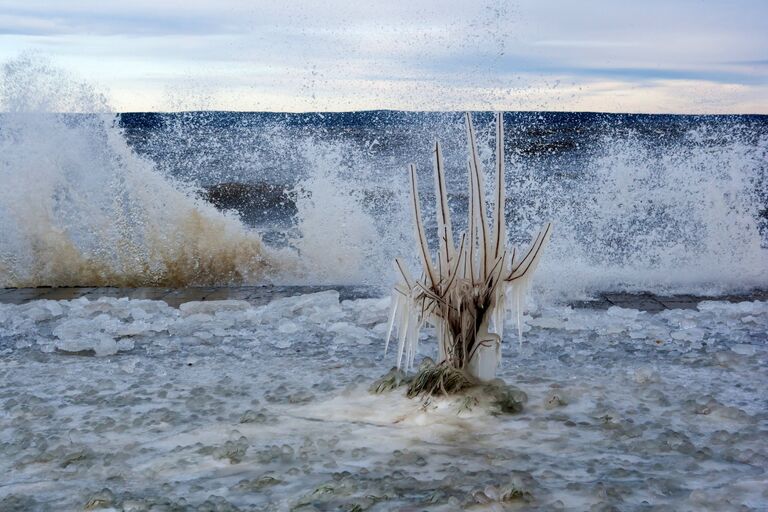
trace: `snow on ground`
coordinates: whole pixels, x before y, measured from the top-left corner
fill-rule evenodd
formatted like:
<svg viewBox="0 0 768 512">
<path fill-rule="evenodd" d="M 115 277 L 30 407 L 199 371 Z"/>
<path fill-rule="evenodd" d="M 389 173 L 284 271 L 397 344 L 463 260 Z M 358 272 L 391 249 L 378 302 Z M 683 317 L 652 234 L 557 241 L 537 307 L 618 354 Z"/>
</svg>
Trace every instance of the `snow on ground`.
<svg viewBox="0 0 768 512">
<path fill-rule="evenodd" d="M 768 303 L 702 303 L 697 310 L 673 310 L 654 314 L 616 308 L 607 311 L 540 308 L 526 319 L 525 341 L 520 346 L 509 328 L 500 376 L 528 393 L 529 401 L 522 414 L 498 415 L 481 407 L 466 409 L 447 399 L 426 402 L 405 399 L 399 391 L 377 397 L 367 393 L 368 385 L 391 367 L 395 356 L 382 354 L 388 299 L 339 302 L 336 291 L 276 300 L 260 308 L 238 301 L 188 303 L 175 310 L 163 302 L 107 298 L 0 306 L 0 510 L 73 510 L 108 508 L 123 510 L 607 510 L 765 510 L 768 505 L 768 364 Z M 433 355 L 427 338 L 422 355 Z"/>
</svg>

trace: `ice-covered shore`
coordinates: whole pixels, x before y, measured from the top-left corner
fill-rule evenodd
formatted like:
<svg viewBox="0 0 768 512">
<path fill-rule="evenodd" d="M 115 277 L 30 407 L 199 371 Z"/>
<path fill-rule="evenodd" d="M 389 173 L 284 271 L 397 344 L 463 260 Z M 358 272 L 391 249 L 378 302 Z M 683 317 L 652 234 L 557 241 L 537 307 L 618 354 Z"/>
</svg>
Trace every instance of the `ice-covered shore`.
<svg viewBox="0 0 768 512">
<path fill-rule="evenodd" d="M 695 310 L 664 311 L 656 314 L 616 308 L 606 311 L 539 308 L 526 318 L 525 344 L 506 338 L 500 377 L 528 392 L 527 408 L 517 415 L 495 415 L 479 407 L 459 413 L 451 400 L 411 401 L 399 394 L 369 395 L 366 387 L 392 365 L 393 357 L 382 354 L 388 299 L 340 300 L 333 291 L 276 300 L 259 308 L 242 301 L 192 302 L 175 309 L 160 301 L 110 299 L 0 304 L 0 510 L 76 510 L 111 507 L 120 510 L 459 510 L 544 510 L 706 510 L 765 509 L 768 505 L 768 345 L 768 302 L 704 302 Z M 422 355 L 433 355 L 425 342 Z"/>
</svg>

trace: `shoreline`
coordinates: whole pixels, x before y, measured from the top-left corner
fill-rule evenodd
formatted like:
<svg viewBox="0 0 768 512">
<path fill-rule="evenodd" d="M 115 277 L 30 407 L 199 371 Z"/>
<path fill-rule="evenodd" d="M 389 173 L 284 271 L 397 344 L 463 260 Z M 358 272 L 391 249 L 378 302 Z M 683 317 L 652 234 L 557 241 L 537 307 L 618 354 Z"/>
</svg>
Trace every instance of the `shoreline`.
<svg viewBox="0 0 768 512">
<path fill-rule="evenodd" d="M 276 286 L 264 285 L 259 286 L 227 286 L 174 288 L 156 287 L 123 288 L 115 287 L 47 287 L 25 288 L 0 288 L 0 304 L 23 304 L 37 300 L 72 300 L 84 297 L 93 300 L 103 297 L 161 300 L 176 308 L 185 302 L 225 300 L 245 300 L 256 306 L 263 305 L 280 298 L 332 290 L 338 291 L 342 300 L 382 297 L 382 288 L 360 285 Z M 615 306 L 653 312 L 671 309 L 695 309 L 700 302 L 710 300 L 733 302 L 758 301 L 768 301 L 768 290 L 757 289 L 746 293 L 711 296 L 686 294 L 676 295 L 661 295 L 650 292 L 601 292 L 593 299 L 570 302 L 570 306 L 581 309 L 606 309 Z"/>
</svg>

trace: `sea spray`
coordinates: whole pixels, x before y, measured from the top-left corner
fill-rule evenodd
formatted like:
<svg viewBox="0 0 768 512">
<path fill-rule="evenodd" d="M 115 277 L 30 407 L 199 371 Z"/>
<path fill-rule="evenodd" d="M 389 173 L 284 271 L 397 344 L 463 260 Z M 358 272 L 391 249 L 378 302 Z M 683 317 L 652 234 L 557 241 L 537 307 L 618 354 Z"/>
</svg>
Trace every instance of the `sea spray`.
<svg viewBox="0 0 768 512">
<path fill-rule="evenodd" d="M 222 126 L 214 116 L 181 115 L 179 122 L 164 122 L 160 138 L 147 131 L 140 142 L 126 133 L 101 94 L 39 57 L 26 55 L 3 66 L 2 113 L 0 117 L 0 177 L 6 185 L 0 192 L 0 236 L 0 286 L 169 286 L 286 283 L 357 283 L 370 281 L 368 269 L 387 251 L 377 250 L 378 230 L 363 204 L 365 193 L 348 183 L 350 146 L 311 137 L 291 138 L 282 124 L 247 126 L 248 138 L 222 161 L 229 169 L 212 166 L 208 154 L 195 156 L 194 147 L 214 140 Z M 200 186 L 219 183 L 233 172 L 257 182 L 276 181 L 274 195 L 299 207 L 288 227 L 267 207 L 266 223 L 284 227 L 273 248 L 263 243 L 259 228 L 245 227 L 237 211 L 218 210 L 204 199 Z M 153 160 L 134 151 L 135 144 L 146 149 L 148 143 L 162 158 Z M 203 140 L 183 138 L 191 126 Z M 286 182 L 284 164 L 288 162 L 294 182 Z M 206 179 L 193 179 L 204 169 Z"/>
<path fill-rule="evenodd" d="M 410 217 L 402 205 L 408 193 L 402 179 L 409 155 L 427 155 L 435 139 L 445 141 L 448 190 L 463 189 L 466 157 L 451 149 L 463 147 L 458 113 L 366 112 L 310 114 L 197 112 L 122 115 L 117 121 L 100 93 L 36 58 L 23 57 L 7 64 L 3 72 L 3 111 L 0 115 L 0 285 L 114 284 L 163 285 L 283 282 L 309 284 L 366 283 L 390 287 L 396 278 L 388 263 L 397 254 L 410 254 Z M 541 278 L 534 283 L 535 296 L 569 300 L 605 290 L 649 290 L 673 293 L 728 293 L 768 286 L 768 231 L 766 224 L 768 121 L 765 116 L 652 116 L 541 112 L 506 113 L 508 186 L 506 211 L 509 241 L 520 245 L 545 218 L 559 227 L 542 262 Z M 219 213 L 202 198 L 211 187 L 232 182 L 260 200 L 218 205 Z M 460 231 L 467 197 L 458 193 L 449 197 Z M 491 116 L 477 113 L 478 139 L 490 141 Z M 424 187 L 425 219 L 433 217 L 431 191 Z M 480 156 L 489 163 L 494 149 L 480 145 Z M 427 236 L 434 240 L 438 226 L 427 220 Z M 415 163 L 423 170 L 431 166 L 426 159 Z"/>
<path fill-rule="evenodd" d="M 258 234 L 245 228 L 234 215 L 223 213 L 194 196 L 194 190 L 157 173 L 151 161 L 139 156 L 128 146 L 103 97 L 38 57 L 24 56 L 3 67 L 2 105 L 4 112 L 0 120 L 0 236 L 0 286 L 63 286 L 67 285 L 174 286 L 235 283 L 267 280 L 291 265 L 288 255 L 266 250 Z"/>
<path fill-rule="evenodd" d="M 683 132 L 672 142 L 654 143 L 635 134 L 605 136 L 597 143 L 595 152 L 577 168 L 577 179 L 558 173 L 557 179 L 547 178 L 543 183 L 532 179 L 516 183 L 510 191 L 517 204 L 536 203 L 531 219 L 522 219 L 522 225 L 530 225 L 543 215 L 549 216 L 561 227 L 542 263 L 541 288 L 564 298 L 587 292 L 617 290 L 681 293 L 724 293 L 768 286 L 768 233 L 761 230 L 761 213 L 768 198 L 766 158 L 768 151 L 768 133 L 750 140 L 750 131 L 744 126 L 704 126 Z"/>
<path fill-rule="evenodd" d="M 297 185 L 294 191 L 297 210 L 298 236 L 292 240 L 292 245 L 298 248 L 307 278 L 316 283 L 356 284 L 370 280 L 370 267 L 380 267 L 383 262 L 378 256 L 383 253 L 377 245 L 381 242 L 374 219 L 363 207 L 364 195 L 361 190 L 350 187 L 338 171 L 343 168 L 344 154 L 336 150 L 336 146 L 315 142 L 305 142 L 300 147 L 306 158 L 312 162 L 314 171 Z"/>
</svg>

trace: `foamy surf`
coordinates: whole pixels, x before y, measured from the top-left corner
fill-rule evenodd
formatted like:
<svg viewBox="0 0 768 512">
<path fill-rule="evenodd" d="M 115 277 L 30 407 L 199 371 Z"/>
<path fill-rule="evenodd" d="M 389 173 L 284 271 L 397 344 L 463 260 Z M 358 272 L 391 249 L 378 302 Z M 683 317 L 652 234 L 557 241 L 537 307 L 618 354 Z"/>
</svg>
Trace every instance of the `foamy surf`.
<svg viewBox="0 0 768 512">
<path fill-rule="evenodd" d="M 136 156 L 126 145 L 109 117 L 102 115 L 88 115 L 74 120 L 53 114 L 14 113 L 3 117 L 3 129 L 0 141 L 0 179 L 7 184 L 0 192 L 0 210 L 2 214 L 3 262 L 0 286 L 73 285 L 174 286 L 236 282 L 264 278 L 280 269 L 277 260 L 264 247 L 258 234 L 244 228 L 238 220 L 193 197 L 192 192 L 155 173 L 151 163 Z"/>
<path fill-rule="evenodd" d="M 128 143 L 123 129 L 101 94 L 38 57 L 26 55 L 3 66 L 2 109 L 0 116 L 0 225 L 0 287 L 67 286 L 182 286 L 280 283 L 355 283 L 366 278 L 360 271 L 369 262 L 377 235 L 369 216 L 360 208 L 360 193 L 350 189 L 336 171 L 343 154 L 331 146 L 291 140 L 280 141 L 290 154 L 302 154 L 314 165 L 301 184 L 285 185 L 286 193 L 298 206 L 296 226 L 283 236 L 291 246 L 271 247 L 265 244 L 259 231 L 245 225 L 236 212 L 218 210 L 204 199 L 199 187 L 159 171 L 155 162 L 138 154 Z"/>
<path fill-rule="evenodd" d="M 388 300 L 340 301 L 336 291 L 284 298 L 256 308 L 243 300 L 190 302 L 177 309 L 160 301 L 113 299 L 33 302 L 21 305 L 0 304 L 0 397 L 6 421 L 0 422 L 0 470 L 5 477 L 0 492 L 0 508 L 26 510 L 105 508 L 123 510 L 162 507 L 214 510 L 388 510 L 415 507 L 419 510 L 500 510 L 502 506 L 559 510 L 661 507 L 672 510 L 733 510 L 746 507 L 760 508 L 765 500 L 765 369 L 768 302 L 704 302 L 697 309 L 648 313 L 619 307 L 604 311 L 551 307 L 526 315 L 526 342 L 505 344 L 500 377 L 522 388 L 529 398 L 522 413 L 510 415 L 456 397 L 422 401 L 406 399 L 401 389 L 382 395 L 369 395 L 367 387 L 393 364 L 391 358 L 382 359 Z M 431 344 L 422 344 L 419 356 L 436 356 Z"/>
<path fill-rule="evenodd" d="M 116 117 L 98 91 L 37 58 L 25 56 L 3 67 L 0 147 L 0 286 L 168 286 L 250 284 L 369 284 L 389 288 L 395 277 L 389 266 L 393 257 L 410 255 L 412 243 L 405 174 L 408 159 L 426 152 L 435 139 L 445 140 L 447 148 L 463 148 L 460 118 L 452 113 L 437 114 L 390 112 L 303 115 L 230 113 L 147 114 Z M 509 240 L 517 244 L 529 239 L 534 228 L 549 219 L 559 226 L 543 259 L 534 294 L 547 300 L 576 300 L 600 291 L 649 290 L 658 293 L 720 294 L 768 287 L 768 246 L 764 204 L 768 195 L 765 158 L 768 147 L 768 131 L 763 120 L 742 118 L 676 119 L 546 113 L 508 113 L 506 212 Z M 445 151 L 446 177 L 451 191 L 463 188 L 467 155 L 463 151 Z M 490 115 L 476 114 L 481 159 L 489 160 L 493 144 Z M 467 198 L 450 195 L 448 203 L 459 219 L 465 218 Z M 426 218 L 433 216 L 431 192 L 424 190 Z M 238 203 L 237 194 L 253 192 L 257 199 Z M 433 248 L 437 226 L 424 226 Z M 419 172 L 428 172 L 430 163 L 417 161 Z"/>
<path fill-rule="evenodd" d="M 89 88 L 37 59 L 26 57 L 6 64 L 3 70 L 3 113 L 0 125 L 0 227 L 0 286 L 66 286 L 70 285 L 175 286 L 266 280 L 280 272 L 286 258 L 266 249 L 257 233 L 244 227 L 236 217 L 222 212 L 194 196 L 194 190 L 159 174 L 151 162 L 137 155 L 127 144 L 104 99 Z"/>
<path fill-rule="evenodd" d="M 549 219 L 559 226 L 541 263 L 543 271 L 534 284 L 535 296 L 571 300 L 603 291 L 642 291 L 703 294 L 743 293 L 751 289 L 768 287 L 768 225 L 766 221 L 768 124 L 762 116 L 650 116 L 559 113 L 506 113 L 508 185 L 506 207 L 508 234 L 513 244 L 525 243 L 540 224 Z M 197 113 L 125 116 L 122 120 L 133 146 L 174 174 L 215 189 L 220 182 L 236 194 L 216 203 L 223 208 L 233 208 L 269 240 L 286 238 L 299 250 L 306 273 L 298 279 L 304 283 L 367 283 L 389 288 L 395 279 L 391 259 L 412 255 L 412 214 L 408 211 L 407 164 L 415 157 L 424 200 L 424 218 L 433 218 L 431 162 L 426 158 L 435 140 L 444 141 L 449 206 L 460 223 L 466 218 L 467 196 L 451 193 L 465 188 L 467 156 L 460 113 L 362 112 L 331 114 Z M 494 139 L 490 114 L 476 113 L 480 156 L 489 169 Z M 429 220 L 424 227 L 433 251 L 436 247 L 437 225 Z M 274 194 L 274 187 L 307 190 L 309 195 Z M 226 159 L 226 165 L 207 167 L 198 163 Z M 191 147 L 201 147 L 195 153 L 181 154 Z"/>
</svg>

